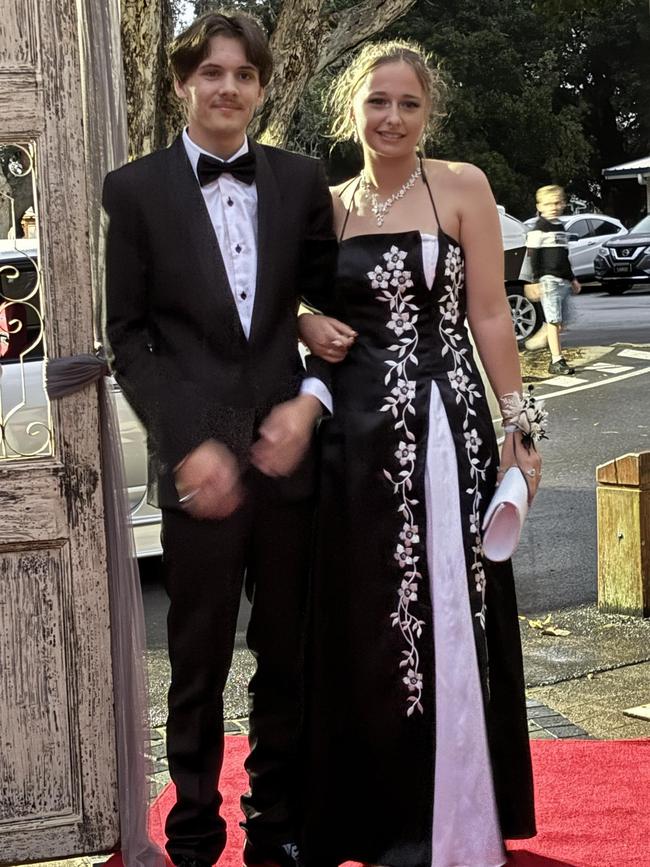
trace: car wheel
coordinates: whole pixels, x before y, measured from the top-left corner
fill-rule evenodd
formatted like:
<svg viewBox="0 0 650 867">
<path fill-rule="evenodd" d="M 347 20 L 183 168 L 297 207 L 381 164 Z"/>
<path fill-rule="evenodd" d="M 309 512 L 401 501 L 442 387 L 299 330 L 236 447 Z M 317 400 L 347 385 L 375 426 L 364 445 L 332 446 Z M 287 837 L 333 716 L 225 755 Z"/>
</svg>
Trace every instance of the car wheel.
<svg viewBox="0 0 650 867">
<path fill-rule="evenodd" d="M 615 296 L 622 295 L 628 287 L 627 283 L 621 282 L 607 282 L 603 287 L 609 295 Z"/>
<path fill-rule="evenodd" d="M 526 298 L 523 290 L 523 286 L 519 284 L 510 284 L 506 286 L 507 299 L 510 307 L 517 343 L 522 343 L 536 332 L 543 322 L 540 305 Z"/>
</svg>

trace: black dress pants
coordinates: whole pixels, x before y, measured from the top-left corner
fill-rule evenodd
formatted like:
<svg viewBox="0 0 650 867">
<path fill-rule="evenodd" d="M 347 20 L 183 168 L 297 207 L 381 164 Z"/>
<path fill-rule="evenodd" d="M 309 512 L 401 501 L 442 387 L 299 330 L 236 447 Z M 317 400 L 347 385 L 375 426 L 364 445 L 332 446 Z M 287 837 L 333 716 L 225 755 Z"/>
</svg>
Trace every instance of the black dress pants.
<svg viewBox="0 0 650 867">
<path fill-rule="evenodd" d="M 169 598 L 168 641 L 172 673 L 168 700 L 167 747 L 170 773 L 178 796 L 167 820 L 168 851 L 173 862 L 189 856 L 213 864 L 226 846 L 226 828 L 218 810 L 222 802 L 217 786 L 224 753 L 223 692 L 231 663 L 243 581 L 253 608 L 246 639 L 258 665 L 249 686 L 250 740 L 251 751 L 246 763 L 251 791 L 242 799 L 247 837 L 256 844 L 275 846 L 295 839 L 297 830 L 294 825 L 298 746 L 302 714 L 304 619 L 313 501 L 288 502 L 276 495 L 274 482 L 253 471 L 247 475 L 247 498 L 240 510 L 223 521 L 197 521 L 181 511 L 163 510 L 163 561 Z"/>
</svg>

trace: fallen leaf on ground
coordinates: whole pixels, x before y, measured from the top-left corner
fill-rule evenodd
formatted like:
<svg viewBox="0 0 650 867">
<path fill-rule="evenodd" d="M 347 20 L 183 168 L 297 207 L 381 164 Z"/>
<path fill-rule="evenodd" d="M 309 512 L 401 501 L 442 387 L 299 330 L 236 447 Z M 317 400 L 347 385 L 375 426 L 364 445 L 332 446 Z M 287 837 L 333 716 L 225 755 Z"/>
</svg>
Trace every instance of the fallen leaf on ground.
<svg viewBox="0 0 650 867">
<path fill-rule="evenodd" d="M 528 625 L 532 628 L 543 630 L 547 626 L 551 624 L 551 615 L 549 614 L 544 620 L 538 619 L 532 619 L 528 620 Z"/>
<path fill-rule="evenodd" d="M 561 637 L 571 635 L 571 631 L 567 629 L 554 626 L 550 626 L 542 629 L 542 634 L 547 635 L 551 635 Z"/>
</svg>

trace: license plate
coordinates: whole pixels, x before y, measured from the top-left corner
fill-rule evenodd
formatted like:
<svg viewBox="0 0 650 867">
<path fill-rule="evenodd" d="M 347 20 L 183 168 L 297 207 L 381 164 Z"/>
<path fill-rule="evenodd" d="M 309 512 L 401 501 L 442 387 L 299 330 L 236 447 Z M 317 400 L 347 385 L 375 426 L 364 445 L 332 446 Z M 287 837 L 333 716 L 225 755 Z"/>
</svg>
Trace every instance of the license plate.
<svg viewBox="0 0 650 867">
<path fill-rule="evenodd" d="M 614 264 L 614 271 L 617 273 L 631 273 L 631 264 Z"/>
</svg>

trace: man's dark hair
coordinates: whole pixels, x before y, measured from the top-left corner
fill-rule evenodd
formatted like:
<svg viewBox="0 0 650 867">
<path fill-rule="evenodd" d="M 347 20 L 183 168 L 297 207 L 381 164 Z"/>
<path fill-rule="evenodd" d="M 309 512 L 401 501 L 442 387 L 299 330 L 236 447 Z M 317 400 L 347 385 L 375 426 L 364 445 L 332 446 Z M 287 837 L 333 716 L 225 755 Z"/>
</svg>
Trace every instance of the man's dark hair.
<svg viewBox="0 0 650 867">
<path fill-rule="evenodd" d="M 264 88 L 270 80 L 273 68 L 273 59 L 268 42 L 268 38 L 262 27 L 254 17 L 246 13 L 225 14 L 214 12 L 208 12 L 198 18 L 172 42 L 169 51 L 169 60 L 172 72 L 175 78 L 182 83 L 190 76 L 208 55 L 211 37 L 220 36 L 237 39 L 242 43 L 247 59 L 258 71 L 260 83 Z"/>
</svg>

